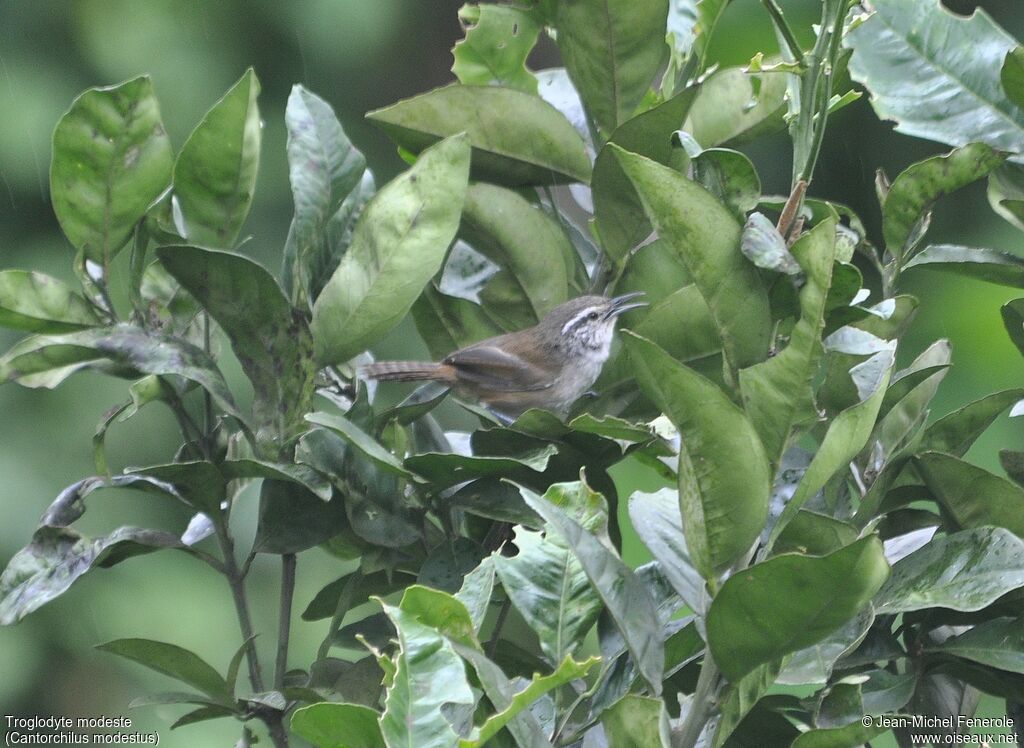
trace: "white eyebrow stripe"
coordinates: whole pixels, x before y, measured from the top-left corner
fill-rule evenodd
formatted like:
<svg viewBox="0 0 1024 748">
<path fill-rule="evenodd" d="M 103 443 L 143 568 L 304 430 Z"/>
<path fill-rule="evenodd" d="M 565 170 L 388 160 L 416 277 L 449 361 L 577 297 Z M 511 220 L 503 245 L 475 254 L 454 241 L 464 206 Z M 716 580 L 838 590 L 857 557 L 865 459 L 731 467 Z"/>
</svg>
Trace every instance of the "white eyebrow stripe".
<svg viewBox="0 0 1024 748">
<path fill-rule="evenodd" d="M 560 334 L 565 335 L 573 327 L 588 316 L 589 314 L 600 311 L 600 308 L 591 306 L 585 309 L 569 320 L 563 327 Z"/>
</svg>

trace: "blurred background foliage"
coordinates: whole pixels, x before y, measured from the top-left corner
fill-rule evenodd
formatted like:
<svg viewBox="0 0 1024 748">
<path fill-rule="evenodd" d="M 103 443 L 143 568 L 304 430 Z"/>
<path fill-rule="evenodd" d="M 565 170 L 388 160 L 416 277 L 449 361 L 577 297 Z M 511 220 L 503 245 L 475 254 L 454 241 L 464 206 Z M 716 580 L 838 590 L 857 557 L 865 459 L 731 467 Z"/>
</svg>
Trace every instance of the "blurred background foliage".
<svg viewBox="0 0 1024 748">
<path fill-rule="evenodd" d="M 285 153 L 284 108 L 291 85 L 298 81 L 330 102 L 382 185 L 404 167 L 390 142 L 361 116 L 367 111 L 452 81 L 450 49 L 461 33 L 456 14 L 461 3 L 451 0 L 308 0 L 282 3 L 266 0 L 5 0 L 0 6 L 0 268 L 31 268 L 70 280 L 72 254 L 52 212 L 47 189 L 52 129 L 78 92 L 151 73 L 175 150 L 204 113 L 250 64 L 262 81 L 261 111 L 265 121 L 261 171 L 254 207 L 242 234 L 253 236 L 242 248 L 277 273 L 292 210 Z M 166 690 L 166 681 L 94 651 L 91 646 L 117 637 L 138 636 L 186 644 L 221 668 L 237 646 L 237 625 L 223 581 L 185 556 L 154 554 L 106 573 L 88 576 L 57 603 L 36 613 L 29 622 L 0 630 L 0 714 L 123 715 L 133 694 Z M 31 534 L 40 513 L 66 484 L 92 473 L 92 427 L 110 406 L 124 399 L 128 384 L 84 373 L 56 392 L 0 387 L 0 563 L 4 564 Z M 1019 292 L 952 276 L 920 272 L 907 279 L 907 289 L 923 302 L 899 358 L 907 362 L 938 336 L 952 339 L 954 366 L 936 398 L 932 419 L 988 392 L 1023 384 L 1024 367 L 999 321 L 999 306 Z M 946 148 L 896 134 L 873 114 L 865 98 L 832 117 L 811 194 L 848 204 L 862 216 L 873 239 L 880 235 L 880 218 L 873 186 L 876 167 L 894 176 L 907 165 Z M 982 181 L 936 207 L 931 240 L 1021 252 L 1018 234 L 990 211 Z M 177 436 L 171 414 L 154 407 L 113 431 L 107 440 L 113 468 L 164 461 L 173 455 Z M 778 45 L 758 0 L 735 0 L 713 42 L 710 57 L 724 65 L 745 64 L 755 52 L 775 53 Z M 133 493 L 108 492 L 80 523 L 87 534 L 116 523 L 184 528 L 187 512 Z M 181 708 L 157 707 L 130 711 L 135 730 L 159 730 L 165 747 L 233 744 L 238 727 L 223 720 L 170 733 L 165 729 Z M 789 139 L 782 133 L 743 148 L 755 163 L 767 193 L 787 191 L 790 171 Z M 1024 38 L 1024 5 L 1018 0 L 946 1 L 951 9 L 965 14 L 980 6 L 1017 39 Z M 300 612 L 319 587 L 338 575 L 337 562 L 316 551 L 303 555 L 295 606 Z M 968 458 L 997 471 L 996 449 L 1021 444 L 1022 426 L 1003 418 L 978 441 Z M 275 609 L 271 569 L 257 564 L 252 584 L 256 629 L 270 630 Z M 377 348 L 382 355 L 418 355 L 425 351 L 412 325 L 405 323 Z M 807 42 L 820 4 L 814 0 L 783 0 L 782 5 Z M 295 662 L 311 660 L 323 627 L 297 622 L 292 641 Z M 553 43 L 542 42 L 529 61 L 535 69 L 559 64 Z M 650 479 L 628 466 L 617 474 L 623 496 Z M 16 337 L 0 330 L 0 348 L 6 348 Z M 227 365 L 233 389 L 244 379 Z M 626 561 L 637 562 L 636 549 L 626 546 Z"/>
</svg>

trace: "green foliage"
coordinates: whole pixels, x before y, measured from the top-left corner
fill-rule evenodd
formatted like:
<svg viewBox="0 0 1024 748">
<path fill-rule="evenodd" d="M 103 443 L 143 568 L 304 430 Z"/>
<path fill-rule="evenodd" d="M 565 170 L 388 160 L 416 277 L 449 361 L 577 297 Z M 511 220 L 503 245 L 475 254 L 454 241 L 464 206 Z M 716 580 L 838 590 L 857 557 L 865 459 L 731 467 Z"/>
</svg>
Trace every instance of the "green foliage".
<svg viewBox="0 0 1024 748">
<path fill-rule="evenodd" d="M 0 577 L 0 624 L 13 624 L 63 594 L 83 575 L 159 549 L 176 549 L 225 577 L 243 636 L 224 673 L 177 644 L 126 638 L 100 646 L 192 688 L 136 698 L 134 705 L 193 704 L 174 727 L 230 716 L 241 721 L 246 745 L 255 720 L 281 748 L 289 730 L 317 746 L 372 748 L 562 747 L 605 737 L 610 746 L 859 745 L 883 731 L 860 721 L 865 714 L 972 715 L 979 691 L 1019 701 L 1024 652 L 1020 629 L 1024 580 L 1024 454 L 1003 449 L 1004 477 L 973 464 L 969 449 L 1004 411 L 1019 415 L 1024 389 L 1005 389 L 931 417 L 954 354 L 942 339 L 903 366 L 905 333 L 920 302 L 902 291 L 903 272 L 920 266 L 1022 288 L 1022 260 L 1000 250 L 927 243 L 931 214 L 947 195 L 985 177 L 995 212 L 1024 228 L 1021 47 L 980 12 L 964 21 L 927 0 L 876 0 L 868 17 L 848 16 L 849 0 L 825 0 L 808 50 L 773 1 L 765 3 L 784 61 L 713 70 L 706 52 L 726 2 L 546 0 L 529 5 L 468 5 L 459 13 L 467 35 L 453 50 L 456 82 L 370 113 L 411 165 L 380 189 L 327 101 L 296 85 L 283 112 L 294 214 L 283 249 L 281 282 L 239 247 L 260 167 L 259 81 L 250 69 L 203 118 L 174 158 L 148 77 L 82 94 L 56 126 L 50 179 L 55 212 L 72 246 L 81 290 L 35 271 L 0 272 L 0 325 L 29 334 L 0 358 L 0 381 L 53 389 L 82 369 L 125 380 L 126 398 L 101 418 L 92 444 L 98 473 L 62 491 Z M 410 313 L 432 356 L 533 323 L 575 295 L 645 292 L 649 307 L 630 309 L 593 398 L 583 398 L 566 417 L 533 409 L 508 422 L 469 402 L 458 433 L 441 383 L 428 383 L 397 403 L 360 380 L 359 365 Z M 875 238 L 850 208 L 806 195 L 831 113 L 858 97 L 842 90 L 846 38 L 853 74 L 900 129 L 957 146 L 878 182 L 881 233 Z M 75 529 L 94 490 L 144 490 L 192 517 L 184 531 L 120 526 L 90 538 Z M 109 431 L 159 401 L 181 429 L 181 448 L 156 463 L 112 475 L 105 445 Z M 288 669 L 296 554 L 322 552 L 340 566 L 300 616 L 327 629 L 314 661 Z M 282 570 L 276 672 L 265 680 L 246 578 L 259 554 L 279 555 Z M 794 173 L 787 198 L 764 196 L 755 162 L 732 146 L 789 125 Z M 234 505 L 258 481 L 259 511 L 251 553 L 240 560 Z M 566 68 L 532 72 L 526 62 L 544 33 L 555 40 Z M 1024 298 L 1000 309 L 1008 338 L 1024 354 Z M 637 538 L 654 561 L 631 568 L 622 536 Z M 625 461 L 657 485 L 637 492 L 616 468 Z M 567 210 L 560 184 L 570 184 L 579 204 Z M 128 263 L 110 262 L 129 245 Z"/>
</svg>

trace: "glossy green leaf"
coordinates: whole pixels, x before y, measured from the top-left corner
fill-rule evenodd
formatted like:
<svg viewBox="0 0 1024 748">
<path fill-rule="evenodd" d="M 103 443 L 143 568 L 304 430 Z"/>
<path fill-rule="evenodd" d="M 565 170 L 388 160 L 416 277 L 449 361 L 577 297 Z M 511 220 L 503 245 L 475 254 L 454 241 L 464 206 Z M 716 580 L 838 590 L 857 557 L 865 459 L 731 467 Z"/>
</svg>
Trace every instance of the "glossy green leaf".
<svg viewBox="0 0 1024 748">
<path fill-rule="evenodd" d="M 716 71 L 701 85 L 699 94 L 690 112 L 685 128 L 703 149 L 724 144 L 737 144 L 784 128 L 783 115 L 785 111 L 786 75 L 774 74 L 749 75 L 737 66 Z M 707 0 L 700 4 L 707 5 Z"/>
<path fill-rule="evenodd" d="M 661 694 L 664 665 L 664 652 L 655 605 L 650 593 L 635 573 L 626 566 L 611 548 L 589 529 L 579 523 L 555 503 L 526 489 L 521 490 L 527 504 L 542 517 L 572 550 L 601 600 L 613 619 L 640 673 L 654 694 Z M 557 500 L 560 490 L 565 493 L 572 484 L 557 484 L 545 495 Z"/>
<path fill-rule="evenodd" d="M 918 449 L 922 451 L 930 450 L 962 457 L 978 438 L 995 420 L 1005 410 L 1024 398 L 1024 389 L 1012 389 L 995 393 L 967 404 L 939 419 L 926 428 Z"/>
<path fill-rule="evenodd" d="M 865 638 L 874 620 L 874 613 L 870 606 L 866 606 L 860 613 L 834 632 L 812 646 L 795 652 L 785 660 L 785 664 L 776 680 L 779 684 L 788 685 L 826 684 L 829 680 L 838 660 L 846 654 L 855 650 Z"/>
<path fill-rule="evenodd" d="M 381 468 L 402 477 L 411 478 L 412 474 L 402 465 L 401 460 L 388 451 L 379 443 L 343 416 L 324 412 L 315 412 L 307 415 L 305 420 L 309 422 L 326 428 L 341 437 L 344 441 L 357 449 Z"/>
<path fill-rule="evenodd" d="M 1000 463 L 1010 478 L 1014 480 L 1018 485 L 1024 485 L 1024 452 L 1005 449 L 1001 449 L 999 453 Z"/>
<path fill-rule="evenodd" d="M 682 436 L 679 467 L 679 498 L 686 544 L 695 567 L 705 579 L 713 578 L 716 570 L 729 564 L 749 549 L 763 528 L 767 515 L 771 478 L 767 456 L 754 428 L 741 409 L 734 404 L 718 386 L 672 359 L 662 350 L 648 341 L 628 333 L 624 337 L 638 384 L 651 401 L 672 420 Z"/>
<path fill-rule="evenodd" d="M 668 715 L 663 700 L 635 694 L 628 694 L 602 713 L 601 720 L 609 748 L 668 748 L 671 744 L 671 733 Z"/>
<path fill-rule="evenodd" d="M 793 254 L 806 275 L 806 281 L 800 292 L 801 317 L 791 332 L 787 347 L 773 357 L 739 372 L 740 389 L 747 414 L 765 446 L 765 450 L 774 465 L 780 460 L 794 426 L 815 416 L 812 381 L 816 374 L 822 350 L 820 340 L 824 325 L 825 305 L 830 284 L 835 252 L 835 224 L 831 221 L 825 221 L 800 238 L 793 248 Z"/>
<path fill-rule="evenodd" d="M 229 415 L 241 420 L 226 383 L 212 358 L 202 350 L 178 339 L 146 332 L 130 325 L 100 328 L 57 336 L 27 338 L 0 359 L 0 381 L 16 380 L 27 386 L 53 387 L 75 370 L 84 366 L 99 365 L 100 360 L 113 362 L 116 372 L 137 379 L 139 374 L 176 375 L 195 382 L 208 391 L 219 408 Z M 44 377 L 50 373 L 56 374 L 56 381 Z"/>
<path fill-rule="evenodd" d="M 707 619 L 707 638 L 716 663 L 731 681 L 738 680 L 758 665 L 815 644 L 834 632 L 861 610 L 884 583 L 889 573 L 881 541 L 872 535 L 826 556 L 813 557 L 790 554 L 781 555 L 736 573 L 724 583 L 711 605 Z"/>
<path fill-rule="evenodd" d="M 493 557 L 488 556 L 481 561 L 477 567 L 465 575 L 461 586 L 455 597 L 465 605 L 470 615 L 474 630 L 478 634 L 483 623 L 489 607 L 494 588 L 496 571 Z"/>
<path fill-rule="evenodd" d="M 851 543 L 858 538 L 857 528 L 850 524 L 829 516 L 805 510 L 801 510 L 795 513 L 779 536 L 774 547 L 776 553 L 795 552 L 812 555 L 825 555 Z"/>
<path fill-rule="evenodd" d="M 448 139 L 424 152 L 411 169 L 397 177 L 376 194 L 367 206 L 355 230 L 351 246 L 314 306 L 312 327 L 317 357 L 321 363 L 329 364 L 347 360 L 381 338 L 403 319 L 424 287 L 439 269 L 456 231 L 466 188 L 469 154 L 465 135 Z"/>
<path fill-rule="evenodd" d="M 411 456 L 405 460 L 405 467 L 439 487 L 453 485 L 478 478 L 495 477 L 512 479 L 536 477 L 536 473 L 542 472 L 547 468 L 549 460 L 559 452 L 553 443 L 529 452 L 515 457 L 464 455 L 449 453 L 425 453 Z"/>
<path fill-rule="evenodd" d="M 551 674 L 543 676 L 535 672 L 531 679 L 523 688 L 512 695 L 507 705 L 491 716 L 478 728 L 474 730 L 470 737 L 459 741 L 459 748 L 477 748 L 485 745 L 515 718 L 545 694 L 572 681 L 582 678 L 601 660 L 597 657 L 591 657 L 582 662 L 577 662 L 567 656 Z"/>
<path fill-rule="evenodd" d="M 682 287 L 661 301 L 652 305 L 640 322 L 626 325 L 635 333 L 648 339 L 662 348 L 675 359 L 686 362 L 704 359 L 721 351 L 722 345 L 718 329 L 705 300 L 696 285 L 690 284 Z M 610 372 L 615 370 L 608 366 Z"/>
<path fill-rule="evenodd" d="M 349 609 L 352 609 L 366 602 L 373 595 L 384 596 L 407 587 L 415 581 L 414 576 L 402 571 L 386 569 L 367 574 L 361 573 L 351 593 Z M 336 610 L 338 601 L 350 579 L 350 573 L 345 575 L 321 588 L 300 616 L 306 621 L 315 621 L 330 618 Z"/>
<path fill-rule="evenodd" d="M 625 262 L 630 250 L 646 238 L 652 231 L 651 223 L 644 212 L 643 206 L 631 181 L 624 172 L 614 151 L 606 145 L 597 155 L 591 181 L 596 225 L 602 248 L 619 264 Z M 680 127 L 696 95 L 696 88 L 683 91 L 658 106 L 626 121 L 611 134 L 608 142 L 666 165 L 673 159 L 672 133 Z"/>
<path fill-rule="evenodd" d="M 385 744 L 378 720 L 379 714 L 369 707 L 355 704 L 322 702 L 303 707 L 295 711 L 290 718 L 291 730 L 318 748 L 385 748 Z"/>
<path fill-rule="evenodd" d="M 300 85 L 294 85 L 289 97 L 285 117 L 288 134 L 287 148 L 290 180 L 295 210 L 285 246 L 285 286 L 292 299 L 298 299 L 301 294 L 312 303 L 340 260 L 327 231 L 328 222 L 334 219 L 351 193 L 358 191 L 366 168 L 365 157 L 350 143 L 330 104 Z"/>
<path fill-rule="evenodd" d="M 937 0 L 908 3 L 901 0 L 881 0 L 872 3 L 875 13 L 845 36 L 846 44 L 854 50 L 849 65 L 852 76 L 870 91 L 872 105 L 880 118 L 895 121 L 897 131 L 957 146 L 981 140 L 998 149 L 1019 153 L 1024 139 L 1024 112 L 1013 105 L 1000 84 L 1000 71 L 1007 53 L 1018 45 L 1016 40 L 996 24 L 984 10 L 977 10 L 969 17 L 955 15 Z"/>
<path fill-rule="evenodd" d="M 34 532 L 31 543 L 13 556 L 0 576 L 0 625 L 10 625 L 67 591 L 76 580 L 93 568 L 113 565 L 131 556 L 144 554 L 163 548 L 185 548 L 177 536 L 166 532 L 129 527 L 121 527 L 107 535 L 95 538 L 87 538 L 70 528 L 43 526 Z"/>
<path fill-rule="evenodd" d="M 1024 299 L 1014 299 L 1004 304 L 1001 308 L 1001 314 L 1003 319 L 1004 325 L 1011 340 L 1021 353 L 1024 356 Z"/>
<path fill-rule="evenodd" d="M 1007 162 L 989 175 L 987 192 L 989 203 L 993 210 L 1017 229 L 1024 230 L 1024 167 L 1019 163 Z"/>
<path fill-rule="evenodd" d="M 1024 259 L 1010 253 L 989 249 L 946 244 L 929 245 L 906 264 L 905 269 L 914 267 L 951 272 L 971 278 L 1010 287 L 1024 288 Z"/>
<path fill-rule="evenodd" d="M 625 171 L 637 189 L 648 215 L 661 237 L 669 241 L 681 255 L 717 324 L 731 366 L 740 368 L 762 361 L 767 355 L 770 319 L 767 295 L 755 268 L 739 251 L 740 227 L 733 217 L 710 193 L 674 170 L 611 145 Z"/>
<path fill-rule="evenodd" d="M 111 87 L 90 89 L 77 98 L 58 123 L 53 135 L 53 155 L 50 171 L 50 190 L 54 211 L 66 236 L 85 258 L 106 267 L 109 261 L 126 243 L 135 225 L 145 214 L 150 205 L 170 184 L 173 156 L 170 141 L 164 129 L 151 79 L 146 75 Z"/>
<path fill-rule="evenodd" d="M 509 599 L 537 635 L 541 649 L 551 663 L 561 662 L 577 650 L 596 621 L 602 606 L 601 600 L 591 584 L 580 562 L 558 533 L 543 534 L 517 526 L 514 542 L 519 551 L 515 557 L 493 556 L 495 570 Z"/>
<path fill-rule="evenodd" d="M 96 646 L 99 650 L 111 653 L 139 663 L 148 668 L 186 683 L 213 697 L 228 700 L 232 697 L 225 680 L 214 668 L 189 650 L 171 644 L 144 639 L 132 638 L 115 640 Z"/>
<path fill-rule="evenodd" d="M 706 606 L 704 581 L 693 566 L 686 547 L 677 490 L 664 488 L 654 493 L 635 492 L 630 498 L 628 506 L 630 521 L 640 539 L 659 563 L 661 571 L 690 609 L 701 614 Z"/>
<path fill-rule="evenodd" d="M 519 7 L 488 4 L 473 5 L 467 4 L 460 9 L 458 15 L 465 31 L 465 37 L 457 42 L 452 51 L 454 62 L 451 70 L 463 85 L 501 86 L 533 94 L 537 94 L 537 80 L 526 67 L 526 60 L 536 43 L 541 27 L 535 14 Z"/>
<path fill-rule="evenodd" d="M 725 148 L 710 148 L 702 150 L 698 147 L 695 152 L 689 153 L 694 180 L 703 186 L 729 208 L 739 220 L 744 220 L 747 213 L 758 206 L 761 196 L 761 185 L 755 167 L 748 157 L 741 152 Z M 684 132 L 689 141 L 693 139 Z"/>
<path fill-rule="evenodd" d="M 446 637 L 435 629 L 421 622 L 417 616 L 398 607 L 383 605 L 385 612 L 397 629 L 399 649 L 394 656 L 395 672 L 385 698 L 385 708 L 380 720 L 381 731 L 389 748 L 422 748 L 426 746 L 451 746 L 456 744 L 457 736 L 441 709 L 442 705 L 473 705 L 475 700 L 468 682 L 464 664 Z"/>
<path fill-rule="evenodd" d="M 432 283 L 427 285 L 411 309 L 413 320 L 432 357 L 439 360 L 459 348 L 502 333 L 502 329 L 491 319 L 480 305 L 469 300 L 444 294 Z"/>
<path fill-rule="evenodd" d="M 926 452 L 915 459 L 914 463 L 929 489 L 961 528 L 969 529 L 988 526 L 1003 527 L 1020 536 L 1024 536 L 1024 489 L 1009 480 L 954 457 L 937 452 Z"/>
<path fill-rule="evenodd" d="M 580 0 L 575 2 L 559 3 L 556 7 L 555 22 L 558 46 L 567 71 L 579 92 L 587 110 L 602 130 L 609 133 L 632 116 L 650 87 L 663 61 L 666 49 L 664 42 L 668 9 L 668 0 Z"/>
<path fill-rule="evenodd" d="M 41 273 L 18 270 L 0 271 L 0 327 L 45 334 L 57 334 L 94 326 L 99 322 L 92 306 L 81 296 L 57 279 Z"/>
<path fill-rule="evenodd" d="M 582 138 L 560 112 L 536 96 L 506 88 L 454 85 L 436 89 L 367 114 L 367 118 L 374 122 L 402 147 L 417 153 L 440 139 L 465 132 L 473 149 L 471 172 L 474 179 L 512 186 L 528 184 L 546 185 L 562 182 L 589 182 L 591 169 Z"/>
<path fill-rule="evenodd" d="M 569 297 L 569 280 L 574 270 L 575 249 L 555 219 L 514 191 L 485 183 L 477 183 L 467 189 L 460 233 L 473 247 L 512 275 L 539 319 Z"/>
<path fill-rule="evenodd" d="M 232 248 L 251 206 L 256 184 L 261 138 L 261 124 L 257 100 L 261 87 L 251 67 L 232 88 L 210 109 L 185 142 L 174 165 L 173 188 L 181 218 L 179 229 L 190 243 L 226 249 Z"/>
<path fill-rule="evenodd" d="M 194 461 L 163 464 L 132 469 L 130 474 L 145 476 L 173 485 L 180 497 L 196 510 L 215 516 L 221 512 L 221 504 L 225 498 L 225 478 L 213 463 L 205 461 Z"/>
<path fill-rule="evenodd" d="M 996 618 L 979 624 L 967 631 L 942 642 L 925 647 L 925 651 L 952 655 L 1010 672 L 1024 673 L 1024 628 L 1020 620 L 1012 618 Z"/>
<path fill-rule="evenodd" d="M 257 423 L 270 428 L 283 441 L 295 436 L 302 427 L 302 417 L 311 407 L 316 366 L 313 360 L 312 338 L 303 315 L 291 307 L 274 278 L 259 264 L 238 254 L 183 245 L 159 247 L 157 254 L 168 271 L 197 299 L 228 335 L 234 351 L 254 390 L 253 412 Z"/>
<path fill-rule="evenodd" d="M 860 401 L 839 413 L 831 422 L 815 455 L 792 497 L 785 507 L 769 538 L 769 548 L 790 520 L 806 501 L 816 494 L 837 472 L 847 470 L 849 464 L 863 449 L 871 434 L 890 378 L 894 361 L 894 350 L 890 347 L 875 354 L 850 371 L 859 390 Z"/>
<path fill-rule="evenodd" d="M 882 615 L 939 607 L 962 611 L 981 610 L 1006 593 L 1024 586 L 1024 541 L 1003 528 L 982 527 L 944 536 L 936 536 L 925 546 L 894 564 L 890 578 L 873 601 L 877 614 Z"/>
<path fill-rule="evenodd" d="M 940 198 L 985 176 L 1002 163 L 1005 157 L 983 143 L 972 143 L 947 154 L 933 157 L 911 165 L 892 182 L 883 206 L 883 232 L 887 248 L 901 264 L 913 249 L 915 239 L 920 240 L 919 222 L 926 221 L 932 205 Z"/>
<path fill-rule="evenodd" d="M 244 459 L 229 459 L 220 464 L 220 470 L 226 480 L 250 478 L 266 478 L 293 482 L 303 486 L 323 500 L 330 501 L 332 494 L 332 487 L 329 481 L 317 471 L 307 465 L 291 463 L 277 463 L 255 459 L 246 458 Z"/>
</svg>

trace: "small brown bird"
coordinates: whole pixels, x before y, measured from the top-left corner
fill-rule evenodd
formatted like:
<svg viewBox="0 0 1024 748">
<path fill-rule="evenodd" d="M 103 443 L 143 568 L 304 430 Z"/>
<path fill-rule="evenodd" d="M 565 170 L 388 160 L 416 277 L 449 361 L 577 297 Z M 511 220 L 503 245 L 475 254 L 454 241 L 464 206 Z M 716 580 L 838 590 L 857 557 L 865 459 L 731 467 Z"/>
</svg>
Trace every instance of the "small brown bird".
<svg viewBox="0 0 1024 748">
<path fill-rule="evenodd" d="M 533 327 L 484 340 L 453 352 L 439 363 L 410 361 L 383 361 L 363 366 L 360 372 L 364 378 L 389 381 L 435 381 L 450 385 L 458 396 L 476 401 L 503 416 L 514 418 L 530 408 L 540 408 L 562 413 L 594 384 L 609 353 L 616 320 L 622 313 L 647 304 L 632 301 L 643 294 L 636 292 L 612 298 L 585 296 L 568 301 L 555 308 Z"/>
</svg>

